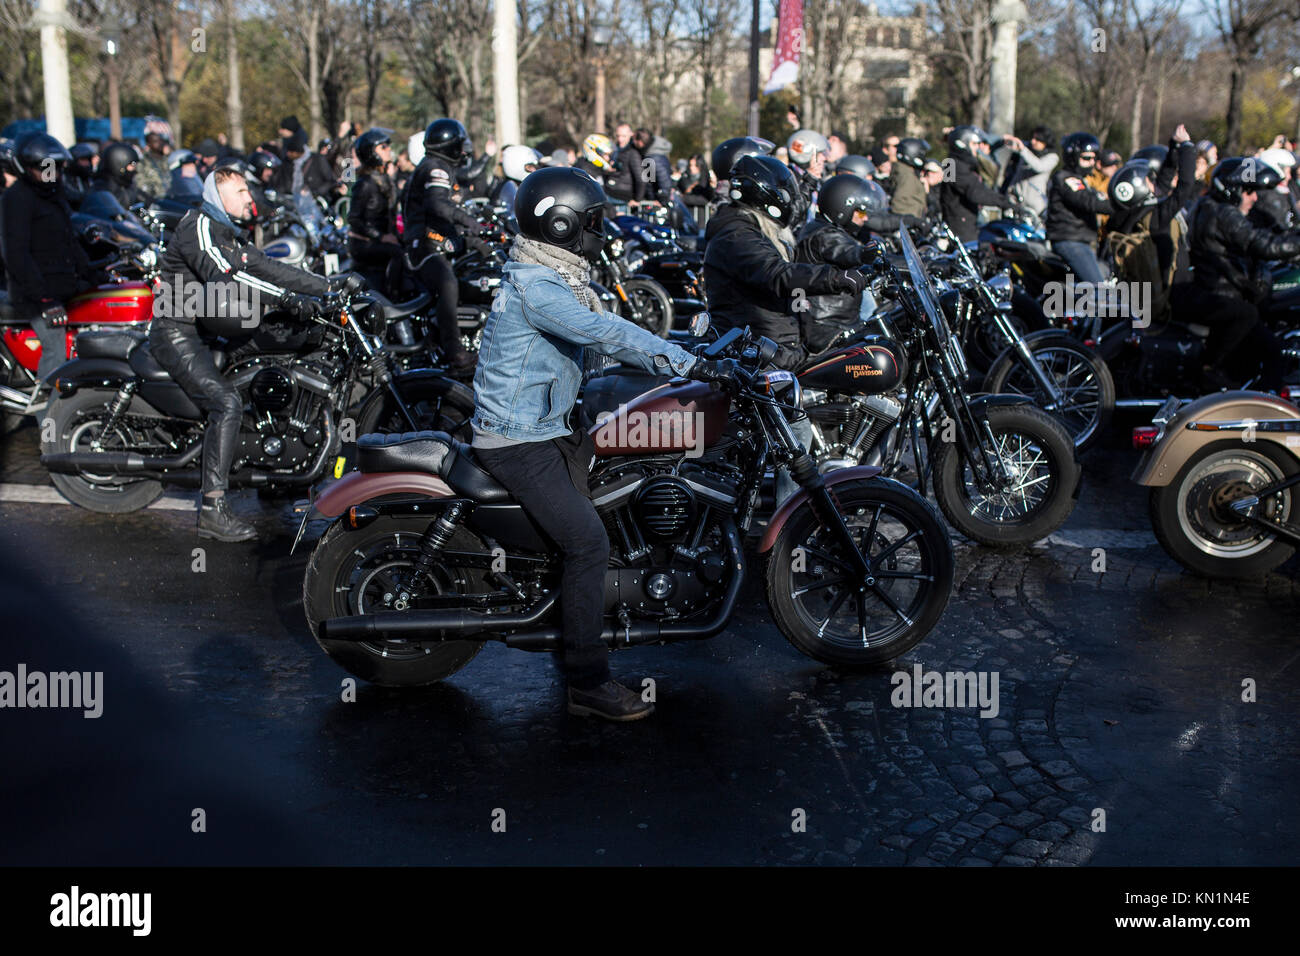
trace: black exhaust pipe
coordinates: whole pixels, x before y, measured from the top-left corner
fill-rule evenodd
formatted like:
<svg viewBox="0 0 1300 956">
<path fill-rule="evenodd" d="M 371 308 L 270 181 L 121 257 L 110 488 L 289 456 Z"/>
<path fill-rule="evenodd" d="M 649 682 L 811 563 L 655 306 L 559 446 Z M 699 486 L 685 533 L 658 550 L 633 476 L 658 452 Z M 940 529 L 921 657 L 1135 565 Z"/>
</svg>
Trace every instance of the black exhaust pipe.
<svg viewBox="0 0 1300 956">
<path fill-rule="evenodd" d="M 490 631 L 536 625 L 554 607 L 558 599 L 557 589 L 528 611 L 514 614 L 489 614 L 482 611 L 460 608 L 444 610 L 384 611 L 367 614 L 328 619 L 320 623 L 321 639 L 348 641 L 367 641 L 382 635 L 403 636 L 441 631 L 450 635 L 442 639 L 456 640 Z"/>
<path fill-rule="evenodd" d="M 173 456 L 145 456 L 131 452 L 68 452 L 41 455 L 40 461 L 49 471 L 62 474 L 78 474 L 82 473 L 123 475 L 144 472 L 159 472 L 183 467 L 198 457 L 203 449 L 200 442 L 184 453 Z"/>
</svg>

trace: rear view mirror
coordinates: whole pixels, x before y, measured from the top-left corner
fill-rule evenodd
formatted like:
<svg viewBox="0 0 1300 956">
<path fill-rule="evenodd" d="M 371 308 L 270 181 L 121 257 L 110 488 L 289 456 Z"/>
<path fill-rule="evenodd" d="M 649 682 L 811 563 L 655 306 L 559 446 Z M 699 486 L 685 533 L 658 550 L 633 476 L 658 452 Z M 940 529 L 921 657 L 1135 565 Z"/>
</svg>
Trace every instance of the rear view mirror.
<svg viewBox="0 0 1300 956">
<path fill-rule="evenodd" d="M 710 326 L 710 316 L 708 312 L 699 312 L 692 316 L 689 327 L 690 333 L 693 337 L 702 338 L 708 330 Z"/>
</svg>

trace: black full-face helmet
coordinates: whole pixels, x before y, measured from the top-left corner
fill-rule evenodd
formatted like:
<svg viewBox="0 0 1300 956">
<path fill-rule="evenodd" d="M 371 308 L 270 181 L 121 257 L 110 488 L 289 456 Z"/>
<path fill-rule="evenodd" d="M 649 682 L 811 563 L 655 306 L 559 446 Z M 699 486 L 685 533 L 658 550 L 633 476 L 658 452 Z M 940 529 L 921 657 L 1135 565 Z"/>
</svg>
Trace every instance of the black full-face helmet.
<svg viewBox="0 0 1300 956">
<path fill-rule="evenodd" d="M 14 152 L 16 164 L 21 174 L 33 185 L 45 192 L 53 192 L 71 160 L 70 154 L 60 141 L 47 133 L 35 132 L 24 135 L 16 142 Z"/>
<path fill-rule="evenodd" d="M 774 147 L 773 142 L 757 137 L 736 137 L 727 140 L 717 146 L 711 156 L 712 168 L 717 178 L 721 180 L 727 180 L 735 163 L 743 156 L 769 155 Z"/>
<path fill-rule="evenodd" d="M 515 217 L 521 234 L 527 238 L 561 248 L 594 262 L 598 259 L 606 241 L 604 225 L 604 207 L 608 200 L 601 185 L 581 170 L 573 167 L 547 167 L 530 172 L 518 187 L 514 202 Z"/>
<path fill-rule="evenodd" d="M 853 228 L 852 217 L 855 211 L 862 211 L 869 215 L 881 213 L 888 210 L 888 197 L 879 184 L 852 174 L 840 174 L 832 177 L 821 186 L 817 198 L 817 216 L 829 222 L 846 229 Z"/>
<path fill-rule="evenodd" d="M 760 212 L 784 226 L 790 226 L 802 205 L 802 199 L 795 176 L 786 165 L 771 156 L 742 156 L 731 169 L 729 194 L 731 199 Z"/>
<path fill-rule="evenodd" d="M 130 185 L 136 174 L 136 165 L 139 160 L 139 155 L 135 147 L 127 143 L 115 142 L 109 144 L 102 153 L 99 169 L 101 175 L 122 186 Z"/>
<path fill-rule="evenodd" d="M 259 149 L 251 153 L 247 160 L 247 164 L 256 182 L 265 182 L 264 173 L 268 171 L 273 172 L 282 165 L 281 159 L 273 153 Z"/>
<path fill-rule="evenodd" d="M 457 165 L 465 164 L 470 160 L 469 151 L 470 137 L 464 125 L 458 120 L 444 118 L 435 121 L 427 127 L 424 138 L 425 153 L 431 153 Z"/>
<path fill-rule="evenodd" d="M 1235 205 L 1241 201 L 1242 194 L 1246 192 L 1265 192 L 1275 188 L 1281 181 L 1281 176 L 1274 167 L 1254 157 L 1238 157 L 1223 159 L 1215 168 L 1210 183 L 1210 196 L 1217 201 Z"/>
</svg>

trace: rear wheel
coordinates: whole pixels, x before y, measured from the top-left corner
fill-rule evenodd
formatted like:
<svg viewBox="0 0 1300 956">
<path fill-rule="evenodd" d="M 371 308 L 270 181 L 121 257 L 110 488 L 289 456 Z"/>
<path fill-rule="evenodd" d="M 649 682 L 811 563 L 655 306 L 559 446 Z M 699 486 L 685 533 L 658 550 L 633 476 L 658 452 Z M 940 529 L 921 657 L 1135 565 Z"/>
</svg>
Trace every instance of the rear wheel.
<svg viewBox="0 0 1300 956">
<path fill-rule="evenodd" d="M 651 279 L 629 279 L 622 284 L 629 301 L 623 305 L 622 314 L 631 321 L 658 336 L 666 338 L 672 327 L 674 311 L 671 297 L 661 284 Z"/>
<path fill-rule="evenodd" d="M 935 498 L 950 524 L 968 538 L 989 546 L 1019 546 L 1042 539 L 1060 527 L 1072 511 L 1080 470 L 1069 436 L 1053 418 L 1029 405 L 992 406 L 985 410 L 994 439 L 978 436 L 993 462 L 1000 459 L 1007 478 L 997 485 L 978 478 L 956 442 L 932 441 Z"/>
<path fill-rule="evenodd" d="M 899 482 L 880 478 L 837 484 L 831 493 L 872 573 L 859 587 L 845 553 L 805 503 L 790 516 L 773 546 L 767 568 L 767 597 L 773 617 L 787 639 L 802 652 L 818 661 L 844 667 L 864 667 L 883 664 L 907 652 L 927 635 L 946 608 L 953 582 L 954 559 L 947 529 L 928 502 Z"/>
<path fill-rule="evenodd" d="M 486 588 L 483 572 L 437 560 L 427 575 L 417 574 L 415 566 L 422 536 L 432 517 L 412 518 L 382 517 L 362 529 L 350 530 L 337 520 L 321 538 L 311 556 L 304 579 L 303 600 L 308 623 L 321 648 L 344 669 L 363 680 L 383 686 L 420 686 L 440 681 L 466 666 L 483 647 L 482 640 L 439 641 L 436 631 L 422 640 L 377 640 L 366 642 L 329 640 L 320 638 L 320 622 L 332 618 L 406 609 L 415 598 L 455 593 L 480 593 Z M 446 545 L 446 551 L 479 551 L 482 545 L 465 529 L 458 529 Z"/>
<path fill-rule="evenodd" d="M 1257 494 L 1259 490 L 1300 470 L 1295 458 L 1264 440 L 1247 445 L 1231 440 L 1209 444 L 1192 457 L 1167 486 L 1152 488 L 1149 504 L 1155 535 L 1168 554 L 1193 572 L 1208 577 L 1247 578 L 1260 577 L 1286 561 L 1296 549 L 1275 534 L 1242 518 L 1230 509 L 1231 503 Z M 1260 500 L 1256 510 L 1262 517 L 1281 522 L 1293 522 L 1300 506 L 1294 486 Z"/>
<path fill-rule="evenodd" d="M 444 377 L 421 377 L 398 383 L 398 389 L 414 421 L 409 421 L 388 389 L 380 386 L 367 400 L 357 420 L 357 435 L 372 433 L 399 433 L 424 430 L 444 431 L 459 440 L 467 442 L 473 437 L 470 422 L 474 409 L 474 397 L 472 389 Z"/>
<path fill-rule="evenodd" d="M 82 389 L 68 396 L 52 398 L 45 417 L 53 421 L 54 441 L 42 441 L 41 454 L 76 452 L 120 453 L 139 450 L 143 437 L 122 421 L 108 434 L 104 429 L 109 417 L 108 405 L 114 393 Z M 113 514 L 133 512 L 146 507 L 163 495 L 163 484 L 157 480 L 112 474 L 106 470 L 102 475 L 88 468 L 77 475 L 50 473 L 54 485 L 71 502 L 92 511 Z"/>
</svg>

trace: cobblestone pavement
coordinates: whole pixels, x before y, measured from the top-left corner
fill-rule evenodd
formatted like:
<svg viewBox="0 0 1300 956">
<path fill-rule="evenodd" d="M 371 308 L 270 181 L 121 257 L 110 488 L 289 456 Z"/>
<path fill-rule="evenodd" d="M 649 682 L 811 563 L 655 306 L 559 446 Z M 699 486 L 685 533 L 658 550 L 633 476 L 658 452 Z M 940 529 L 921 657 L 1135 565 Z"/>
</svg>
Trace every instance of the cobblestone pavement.
<svg viewBox="0 0 1300 956">
<path fill-rule="evenodd" d="M 960 542 L 957 587 L 948 612 L 932 634 L 892 670 L 863 674 L 837 673 L 799 655 L 772 625 L 755 575 L 729 629 L 710 642 L 620 652 L 612 658 L 616 677 L 656 680 L 659 710 L 641 723 L 614 727 L 565 716 L 557 672 L 549 659 L 490 644 L 468 668 L 434 689 L 400 693 L 362 685 L 354 702 L 340 701 L 341 671 L 318 650 L 301 621 L 302 553 L 287 555 L 294 528 L 287 508 L 239 495 L 238 510 L 255 518 L 265 537 L 256 546 L 212 546 L 204 576 L 191 572 L 192 512 L 159 509 L 115 518 L 63 506 L 0 501 L 2 548 L 36 562 L 42 576 L 196 719 L 269 759 L 276 769 L 249 782 L 276 808 L 290 813 L 340 863 L 733 863 L 966 865 L 1187 864 L 1294 864 L 1300 857 L 1300 805 L 1293 792 L 1300 761 L 1296 561 L 1258 583 L 1226 584 L 1186 576 L 1157 546 L 1146 516 L 1144 492 L 1128 481 L 1133 454 L 1110 447 L 1090 454 L 1079 508 L 1060 532 L 1032 549 L 999 553 Z M 999 713 L 982 718 L 976 710 L 892 706 L 890 673 L 922 670 L 997 672 Z M 30 427 L 0 445 L 0 482 L 43 483 Z M 1257 702 L 1241 700 L 1246 678 L 1257 685 Z M 509 821 L 505 834 L 490 829 L 496 809 Z M 1093 570 L 1101 547 L 1106 571 Z"/>
</svg>

